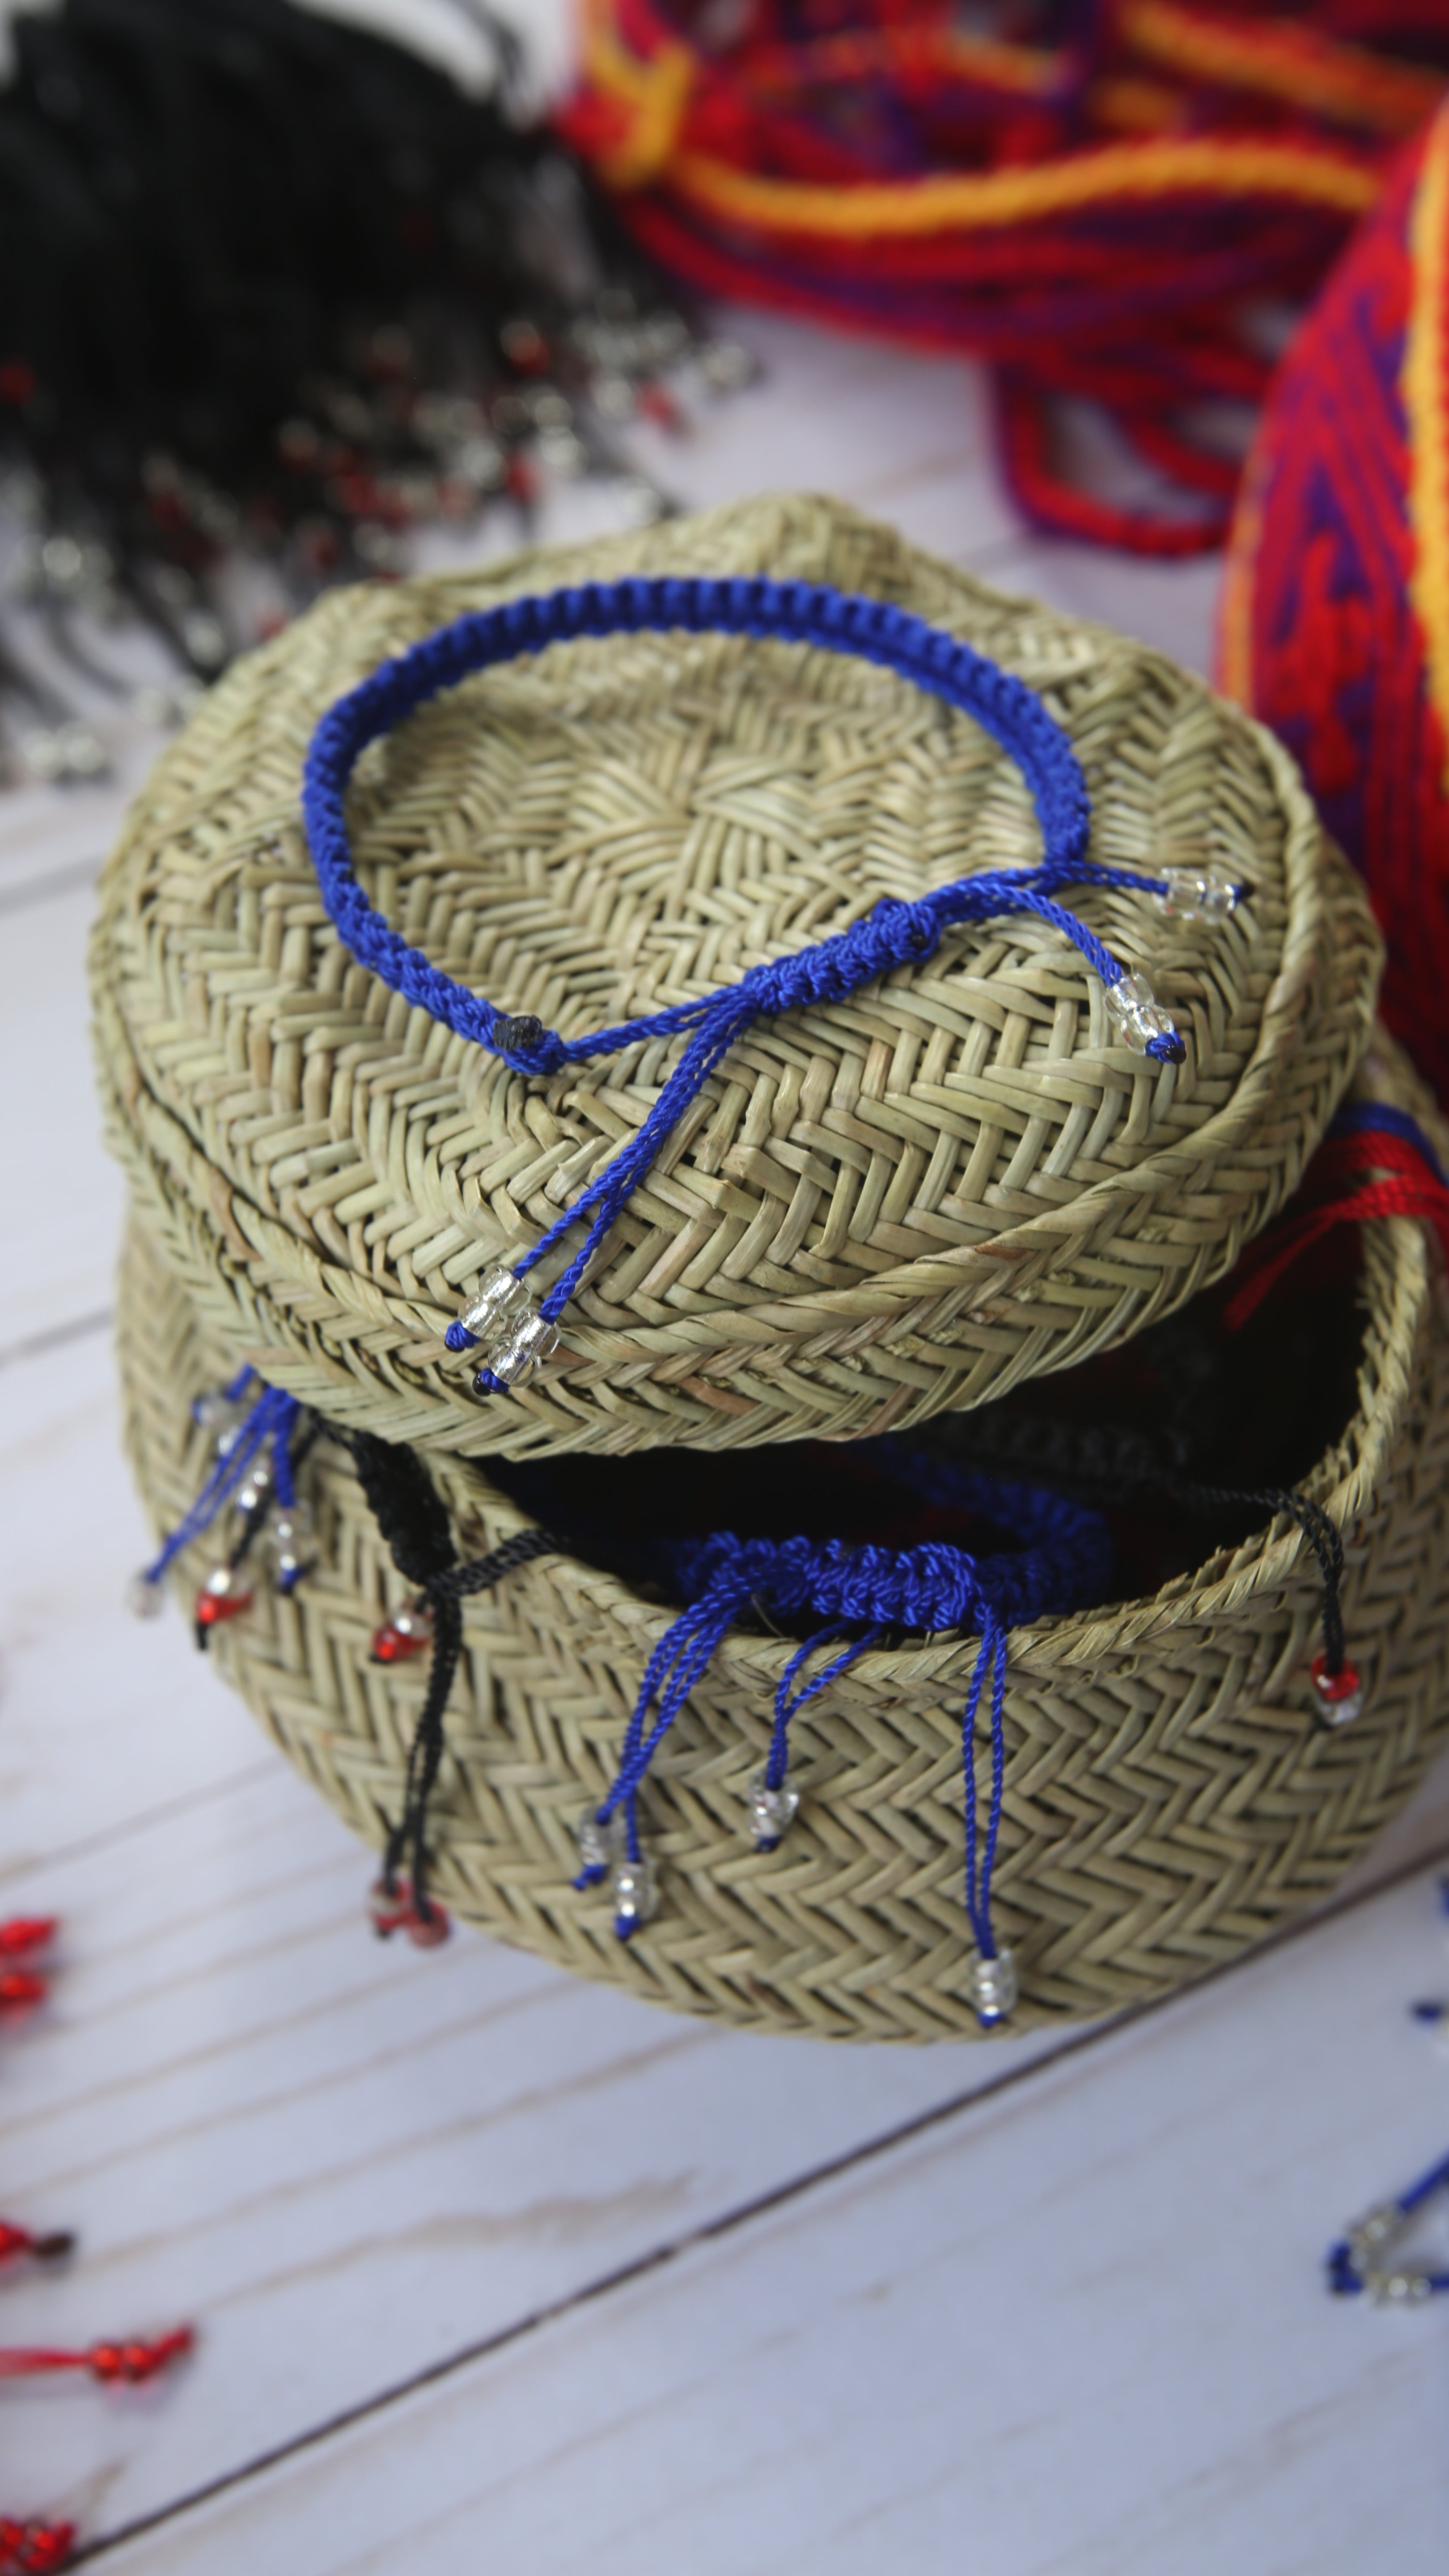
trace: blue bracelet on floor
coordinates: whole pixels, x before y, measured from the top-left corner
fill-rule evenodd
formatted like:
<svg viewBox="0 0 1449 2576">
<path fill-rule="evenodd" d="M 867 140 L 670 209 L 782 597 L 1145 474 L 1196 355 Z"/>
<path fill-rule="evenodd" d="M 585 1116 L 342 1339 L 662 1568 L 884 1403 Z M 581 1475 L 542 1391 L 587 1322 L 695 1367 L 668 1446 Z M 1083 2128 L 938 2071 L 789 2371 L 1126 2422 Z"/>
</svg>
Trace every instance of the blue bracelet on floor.
<svg viewBox="0 0 1449 2576">
<path fill-rule="evenodd" d="M 1449 2159 L 1447 2155 L 1397 2198 L 1373 2209 L 1330 2248 L 1326 2261 L 1329 2289 L 1340 2295 L 1365 2294 L 1376 2304 L 1397 2306 L 1416 2303 L 1449 2290 L 1449 2271 L 1394 2263 L 1393 2254 L 1417 2211 L 1438 2193 L 1449 2190 Z"/>
<path fill-rule="evenodd" d="M 1109 1015 L 1122 1042 L 1164 1066 L 1185 1060 L 1184 1042 L 1149 990 L 1057 897 L 1078 884 L 1142 891 L 1170 904 L 1179 919 L 1219 919 L 1241 891 L 1215 866 L 1170 869 L 1158 876 L 1095 865 L 1087 857 L 1092 807 L 1072 743 L 1031 688 L 951 635 L 888 603 L 810 583 L 755 578 L 639 578 L 523 597 L 461 618 L 381 667 L 330 709 L 317 726 L 305 761 L 302 812 L 327 912 L 353 956 L 409 1001 L 530 1078 L 650 1040 L 684 1034 L 689 1041 L 641 1126 L 516 1265 L 491 1269 L 446 1335 L 453 1351 L 483 1350 L 474 1387 L 487 1394 L 511 1387 L 558 1346 L 558 1320 L 629 1198 L 690 1103 L 752 1020 L 841 998 L 899 966 L 932 956 L 949 926 L 1029 912 L 1070 939 L 1102 981 Z M 877 662 L 976 719 L 1021 767 L 1044 837 L 1041 865 L 964 877 L 911 903 L 887 897 L 842 933 L 752 969 L 735 986 L 569 1041 L 530 1016 L 507 1015 L 442 972 L 400 936 L 365 898 L 354 872 L 344 807 L 358 756 L 427 701 L 474 674 L 561 641 L 647 631 L 717 632 L 804 643 Z M 528 1273 L 586 1216 L 587 1236 L 537 1308 L 523 1283 Z"/>
</svg>

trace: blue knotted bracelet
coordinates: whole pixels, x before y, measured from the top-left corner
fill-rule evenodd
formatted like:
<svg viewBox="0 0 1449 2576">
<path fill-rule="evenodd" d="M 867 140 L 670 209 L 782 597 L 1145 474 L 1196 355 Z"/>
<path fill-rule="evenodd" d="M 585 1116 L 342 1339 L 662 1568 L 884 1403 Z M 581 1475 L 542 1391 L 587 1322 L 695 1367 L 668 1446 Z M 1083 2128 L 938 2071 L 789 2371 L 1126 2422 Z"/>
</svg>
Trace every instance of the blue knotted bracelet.
<svg viewBox="0 0 1449 2576">
<path fill-rule="evenodd" d="M 1133 973 L 1056 897 L 1085 884 L 1150 893 L 1184 919 L 1222 917 L 1240 890 L 1213 865 L 1169 869 L 1159 876 L 1093 864 L 1087 856 L 1092 807 L 1073 745 L 1031 688 L 959 639 L 888 603 L 800 581 L 666 577 L 591 584 L 515 599 L 459 619 L 383 665 L 321 718 L 306 756 L 302 802 L 307 835 L 327 912 L 353 956 L 408 1000 L 525 1076 L 540 1077 L 644 1041 L 687 1033 L 688 1043 L 639 1128 L 520 1261 L 489 1271 L 446 1335 L 451 1350 L 483 1349 L 476 1390 L 503 1392 L 557 1348 L 559 1318 L 636 1186 L 729 1048 L 754 1019 L 841 998 L 899 966 L 930 957 L 948 926 L 1029 912 L 1071 940 L 1103 983 L 1108 1015 L 1123 1043 L 1163 1065 L 1184 1061 L 1184 1042 L 1141 976 Z M 1023 771 L 1044 837 L 1041 864 L 965 877 L 911 902 L 887 897 L 842 933 L 751 969 L 735 986 L 569 1041 L 531 1016 L 511 1016 L 445 974 L 395 932 L 365 896 L 354 872 L 344 806 L 359 754 L 431 698 L 481 671 L 561 641 L 647 631 L 717 632 L 807 644 L 877 662 L 979 721 Z M 524 1277 L 587 1215 L 585 1241 L 535 1310 Z"/>
</svg>

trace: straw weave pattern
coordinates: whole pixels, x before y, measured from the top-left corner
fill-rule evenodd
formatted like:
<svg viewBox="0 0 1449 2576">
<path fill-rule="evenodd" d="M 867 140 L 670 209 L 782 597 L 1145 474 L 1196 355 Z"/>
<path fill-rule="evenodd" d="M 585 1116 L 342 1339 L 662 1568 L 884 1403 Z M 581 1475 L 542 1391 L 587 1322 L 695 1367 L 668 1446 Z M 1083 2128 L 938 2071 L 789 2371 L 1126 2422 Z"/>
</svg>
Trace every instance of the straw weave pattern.
<svg viewBox="0 0 1449 2576">
<path fill-rule="evenodd" d="M 1293 1187 L 1367 1040 L 1380 954 L 1361 891 L 1324 840 L 1291 765 L 1260 730 L 1148 649 L 995 594 L 837 504 L 786 496 L 465 576 L 336 595 L 230 674 L 158 766 L 106 875 L 93 955 L 99 1052 L 111 1134 L 150 1226 L 209 1330 L 341 1420 L 466 1456 L 857 1437 L 982 1400 L 1134 1332 L 1220 1275 Z M 835 1004 L 756 1024 L 725 1061 L 620 1219 L 568 1317 L 559 1358 L 511 1395 L 479 1401 L 441 1335 L 479 1271 L 528 1247 L 644 1116 L 678 1050 L 660 1041 L 530 1082 L 409 1007 L 353 962 L 324 915 L 297 821 L 301 759 L 316 717 L 383 658 L 464 611 L 525 590 L 631 572 L 767 572 L 869 591 L 941 624 L 1040 687 L 1083 761 L 1095 806 L 1094 858 L 1141 869 L 1195 854 L 1234 868 L 1253 890 L 1226 926 L 1181 925 L 1140 895 L 1093 889 L 1073 901 L 1127 965 L 1145 972 L 1188 1040 L 1185 1066 L 1160 1069 L 1111 1042 L 1098 983 L 1066 941 L 1022 918 L 949 935 L 937 956 Z M 1023 780 L 980 728 L 886 672 L 807 648 L 712 637 L 639 637 L 568 645 L 470 681 L 365 755 L 349 809 L 359 875 L 371 899 L 446 972 L 569 1035 L 691 999 L 856 920 L 885 894 L 911 899 L 968 871 L 1036 860 L 1040 839 Z"/>
<path fill-rule="evenodd" d="M 1237 1953 L 1330 1890 L 1403 1802 L 1443 1735 L 1449 1699 L 1449 1328 L 1436 1254 L 1419 1224 L 1397 1218 L 1364 1227 L 1364 1336 L 1357 1414 L 1304 1486 L 1344 1528 L 1346 1635 L 1370 1695 L 1362 1718 L 1336 1733 L 1313 1725 L 1307 1665 L 1318 1644 L 1319 1591 L 1311 1552 L 1283 1521 L 1146 1598 L 1015 1632 L 1006 1703 L 1008 1770 L 993 1911 L 1024 1972 L 1014 2030 L 1086 2016 L 1158 1994 Z M 869 1652 L 793 1722 L 791 1772 L 803 1806 L 779 1851 L 755 1854 L 745 1833 L 744 1787 L 765 1753 L 774 1691 L 793 1641 L 731 1633 L 682 1714 L 642 1793 L 642 1825 L 662 1871 L 662 1913 L 626 1947 L 613 1937 L 606 1895 L 573 1892 L 575 1821 L 606 1789 L 645 1662 L 673 1615 L 576 1559 L 545 1556 L 464 1609 L 465 1642 L 432 1832 L 439 1894 L 465 1918 L 566 1967 L 675 2008 L 754 2026 L 874 2040 L 974 2035 L 962 1890 L 961 1714 L 978 1645 L 971 1637 Z M 376 1847 L 395 1813 L 424 1675 L 367 1662 L 370 1632 L 403 1594 L 342 1452 L 314 1451 L 322 1556 L 307 1583 L 214 1637 L 213 1650 L 274 1739 L 350 1825 Z M 123 1267 L 120 1331 L 130 1451 L 157 1527 L 174 1522 L 201 1478 L 204 1453 L 187 1402 L 235 1364 L 138 1226 Z M 465 1555 L 481 1555 L 526 1523 L 474 1463 L 437 1454 L 430 1461 Z M 1361 1086 L 1408 1105 L 1446 1147 L 1422 1088 L 1382 1040 Z M 183 1597 L 209 1562 L 204 1544 L 181 1572 Z"/>
</svg>

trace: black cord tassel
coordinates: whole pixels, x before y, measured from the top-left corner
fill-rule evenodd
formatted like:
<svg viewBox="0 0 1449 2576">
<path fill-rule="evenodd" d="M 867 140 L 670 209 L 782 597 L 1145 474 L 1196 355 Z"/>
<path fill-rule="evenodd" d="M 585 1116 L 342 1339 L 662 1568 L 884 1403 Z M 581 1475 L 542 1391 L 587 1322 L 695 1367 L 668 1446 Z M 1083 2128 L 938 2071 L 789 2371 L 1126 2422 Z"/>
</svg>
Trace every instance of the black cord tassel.
<svg viewBox="0 0 1449 2576">
<path fill-rule="evenodd" d="M 427 1819 L 445 1748 L 445 1712 L 462 1649 L 462 1600 L 493 1588 L 517 1567 L 556 1548 L 557 1542 L 542 1528 L 520 1531 L 479 1561 L 458 1563 L 447 1511 L 422 1461 L 408 1446 L 386 1443 L 370 1433 L 336 1431 L 335 1436 L 352 1451 L 362 1488 L 398 1570 L 424 1599 L 433 1627 L 428 1686 L 409 1751 L 401 1812 L 386 1834 L 380 1890 L 384 1905 L 375 1915 L 379 1929 L 388 1930 L 405 1921 L 412 1937 L 425 1942 L 443 1937 L 447 1920 L 428 1894 Z"/>
</svg>

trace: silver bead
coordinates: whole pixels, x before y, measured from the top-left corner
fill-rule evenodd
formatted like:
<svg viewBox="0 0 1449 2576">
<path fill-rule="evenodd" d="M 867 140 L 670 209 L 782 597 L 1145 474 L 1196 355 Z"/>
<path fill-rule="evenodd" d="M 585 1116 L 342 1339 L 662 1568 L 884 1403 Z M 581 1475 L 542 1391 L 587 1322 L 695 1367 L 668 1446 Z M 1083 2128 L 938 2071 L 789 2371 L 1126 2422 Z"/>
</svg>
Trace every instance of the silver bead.
<svg viewBox="0 0 1449 2576">
<path fill-rule="evenodd" d="M 1211 861 L 1180 865 L 1166 865 L 1160 870 L 1165 889 L 1158 899 L 1165 914 L 1185 922 L 1220 921 L 1233 914 L 1244 888 L 1228 870 Z"/>
<path fill-rule="evenodd" d="M 513 1325 L 507 1335 L 485 1350 L 485 1369 L 504 1386 L 513 1386 L 557 1351 L 560 1338 L 558 1326 L 531 1310 L 522 1320 Z"/>
<path fill-rule="evenodd" d="M 574 1829 L 582 1873 L 592 1877 L 605 1875 L 624 1856 L 625 1822 L 622 1810 L 618 1809 L 603 1822 L 592 1806 L 584 1812 Z"/>
<path fill-rule="evenodd" d="M 1118 1039 L 1133 1052 L 1144 1054 L 1150 1041 L 1156 1038 L 1177 1036 L 1177 1031 L 1170 1015 L 1161 1008 L 1145 978 L 1135 973 L 1125 973 L 1116 983 L 1103 986 L 1107 1017 Z"/>
<path fill-rule="evenodd" d="M 527 1288 L 504 1266 L 496 1265 L 486 1273 L 471 1297 L 460 1309 L 458 1321 L 476 1341 L 487 1344 L 531 1311 L 531 1299 Z"/>
<path fill-rule="evenodd" d="M 620 1938 L 627 1939 L 655 1914 L 658 1904 L 658 1889 L 652 1864 L 644 1859 L 636 1861 L 625 1858 L 615 1863 L 611 1881 L 611 1892 L 614 1908 L 614 1928 Z"/>
<path fill-rule="evenodd" d="M 157 1617 L 164 1607 L 164 1592 L 161 1582 L 142 1572 L 133 1578 L 127 1589 L 127 1603 L 133 1615 L 142 1620 Z"/>
<path fill-rule="evenodd" d="M 968 1983 L 969 1998 L 983 2027 L 991 2027 L 1008 2017 L 1019 1999 L 1019 1981 L 1013 1957 L 1009 1950 L 1001 1947 L 991 1959 L 978 1954 L 972 1963 Z"/>
<path fill-rule="evenodd" d="M 765 1771 L 751 1777 L 746 1794 L 749 1822 L 758 1850 L 769 1850 L 775 1847 L 794 1819 L 799 1807 L 799 1792 L 787 1782 L 776 1788 L 769 1786 Z"/>
</svg>

